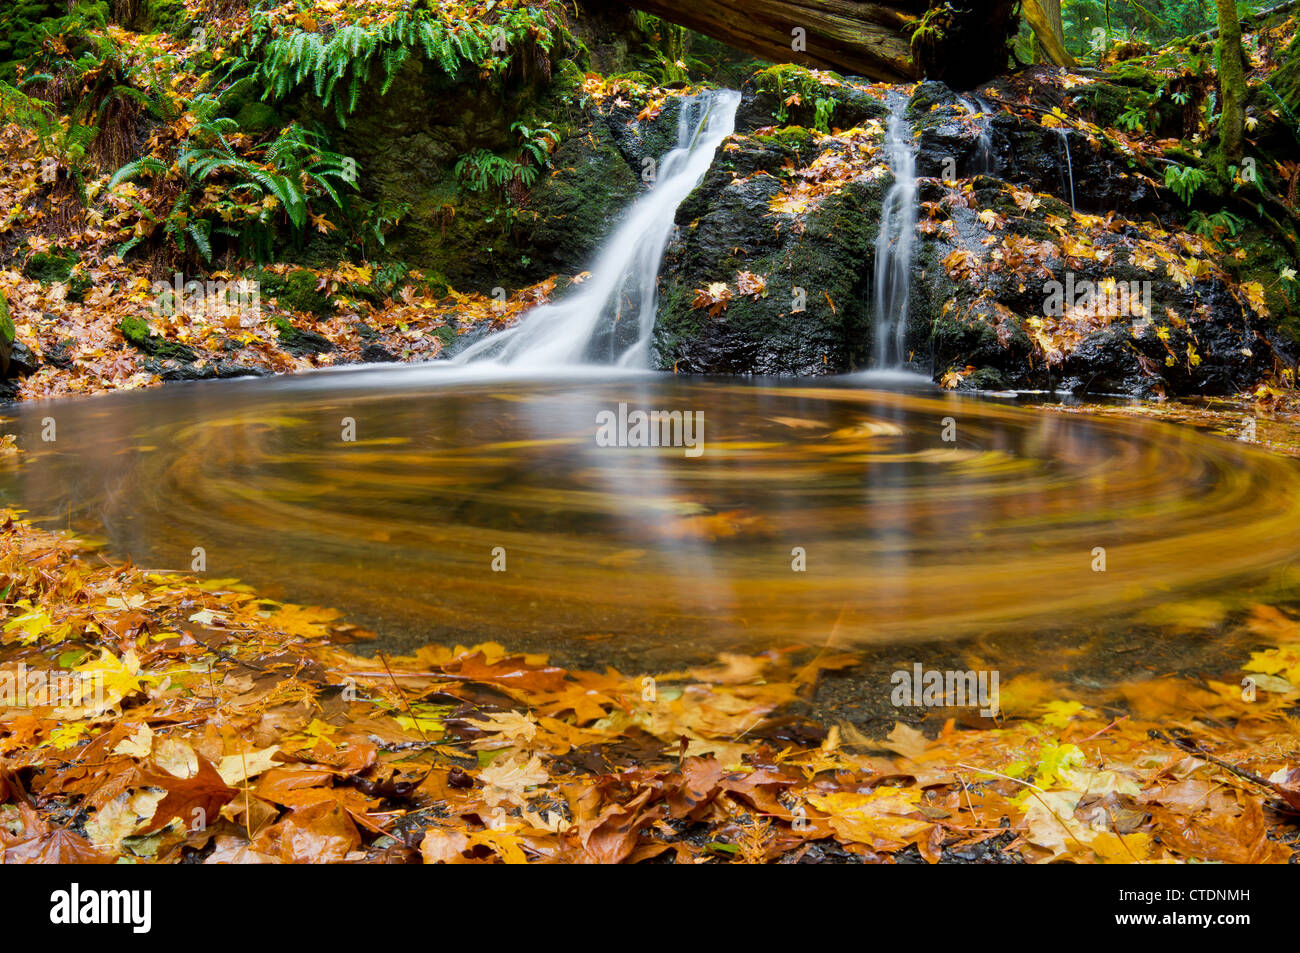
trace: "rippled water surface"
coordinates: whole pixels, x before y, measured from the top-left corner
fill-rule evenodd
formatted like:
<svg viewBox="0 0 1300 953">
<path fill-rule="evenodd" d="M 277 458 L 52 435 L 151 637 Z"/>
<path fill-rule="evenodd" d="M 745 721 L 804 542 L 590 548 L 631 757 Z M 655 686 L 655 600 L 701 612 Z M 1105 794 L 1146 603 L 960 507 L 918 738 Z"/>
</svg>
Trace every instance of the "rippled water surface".
<svg viewBox="0 0 1300 953">
<path fill-rule="evenodd" d="M 623 644 L 860 643 L 957 636 L 989 629 L 1025 629 L 1063 619 L 1117 623 L 1155 602 L 1230 589 L 1284 570 L 1300 551 L 1300 478 L 1294 465 L 1241 444 L 1149 422 L 1088 420 L 955 396 L 868 390 L 852 384 L 773 386 L 642 376 L 523 381 L 485 379 L 442 367 L 324 373 L 288 380 L 204 383 L 85 401 L 22 406 L 10 426 L 29 450 L 23 467 L 0 476 L 2 494 L 37 516 L 105 537 L 114 553 L 145 567 L 189 570 L 193 546 L 205 548 L 209 576 L 238 577 L 282 598 L 336 606 L 396 641 L 496 639 L 564 640 L 612 637 Z M 632 409 L 704 412 L 704 453 L 597 446 L 596 415 L 622 402 Z M 40 442 L 41 418 L 56 419 L 57 441 Z M 355 420 L 356 442 L 343 441 L 344 417 Z M 506 572 L 492 571 L 496 548 L 503 548 Z M 1107 571 L 1093 571 L 1102 547 Z M 947 417 L 957 439 L 943 441 Z M 807 571 L 793 571 L 799 550 Z"/>
</svg>

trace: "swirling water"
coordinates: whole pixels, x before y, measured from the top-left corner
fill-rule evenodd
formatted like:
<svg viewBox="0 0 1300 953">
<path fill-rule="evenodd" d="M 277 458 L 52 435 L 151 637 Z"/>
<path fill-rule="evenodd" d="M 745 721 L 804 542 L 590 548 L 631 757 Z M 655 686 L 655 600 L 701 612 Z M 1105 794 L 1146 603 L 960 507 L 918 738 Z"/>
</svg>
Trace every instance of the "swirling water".
<svg viewBox="0 0 1300 953">
<path fill-rule="evenodd" d="M 336 606 L 398 641 L 495 639 L 541 646 L 608 636 L 625 645 L 692 644 L 880 643 L 1033 628 L 1062 618 L 1116 626 L 1160 601 L 1222 593 L 1282 570 L 1300 551 L 1300 474 L 1293 464 L 1240 444 L 1145 421 L 1108 421 L 1031 411 L 980 399 L 869 391 L 849 387 L 686 380 L 670 376 L 589 374 L 525 380 L 453 368 L 400 368 L 325 373 L 277 381 L 211 382 L 19 409 L 12 424 L 31 459 L 0 477 L 0 494 L 43 518 L 104 536 L 112 552 L 149 568 L 188 570 L 194 546 L 205 548 L 209 576 L 239 577 L 280 598 Z M 703 454 L 692 458 L 679 447 L 608 447 L 596 441 L 596 415 L 620 405 L 704 412 Z M 58 441 L 44 445 L 38 438 L 46 415 L 58 419 Z M 343 440 L 342 419 L 355 421 L 356 442 Z M 1094 572 L 1096 548 L 1105 549 L 1107 572 Z"/>
<path fill-rule="evenodd" d="M 1227 597 L 1286 574 L 1300 552 L 1300 471 L 1248 446 L 1150 422 L 1097 420 L 1029 411 L 987 400 L 897 389 L 927 382 L 902 370 L 916 185 L 909 128 L 896 106 L 886 142 L 895 180 L 886 199 L 876 266 L 877 372 L 828 382 L 687 380 L 633 369 L 648 367 L 658 271 L 677 206 L 697 184 L 735 121 L 736 93 L 694 97 L 680 112 L 678 146 L 661 161 L 656 186 L 629 211 L 578 292 L 467 350 L 453 365 L 328 371 L 288 379 L 197 383 L 94 399 L 18 406 L 7 426 L 27 451 L 21 465 L 0 470 L 0 499 L 50 523 L 104 537 L 112 553 L 149 568 L 188 571 L 194 547 L 203 547 L 209 576 L 242 578 L 272 597 L 338 607 L 395 643 L 497 639 L 515 646 L 548 649 L 593 639 L 638 649 L 892 643 L 1004 632 L 1030 633 L 1063 620 L 1114 631 L 1170 599 Z M 703 414 L 701 453 L 672 446 L 609 446 L 598 439 L 598 417 L 623 407 Z M 57 441 L 40 439 L 48 417 L 57 420 Z"/>
</svg>

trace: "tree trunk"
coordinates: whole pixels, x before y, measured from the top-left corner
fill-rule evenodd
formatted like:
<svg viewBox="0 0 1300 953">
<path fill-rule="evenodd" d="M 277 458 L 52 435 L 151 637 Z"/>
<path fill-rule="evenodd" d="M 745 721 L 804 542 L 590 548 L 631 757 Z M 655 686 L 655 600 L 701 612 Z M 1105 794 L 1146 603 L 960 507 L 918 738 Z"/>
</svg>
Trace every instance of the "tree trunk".
<svg viewBox="0 0 1300 953">
<path fill-rule="evenodd" d="M 1219 90 L 1221 109 L 1219 124 L 1219 147 L 1215 158 L 1219 172 L 1226 176 L 1227 166 L 1241 159 L 1244 118 L 1244 103 L 1246 91 L 1245 66 L 1241 29 L 1234 0 L 1217 0 L 1218 24 L 1219 32 L 1217 46 Z"/>
<path fill-rule="evenodd" d="M 885 0 L 871 3 L 854 0 L 603 0 L 608 3 L 639 9 L 768 59 L 830 69 L 888 82 L 905 82 L 924 77 L 943 79 L 958 87 L 970 87 L 1003 71 L 1007 63 L 1007 41 L 1015 26 L 1015 0 L 987 0 L 969 4 L 970 10 L 934 0 Z"/>
<path fill-rule="evenodd" d="M 1048 62 L 1061 66 L 1073 66 L 1074 62 L 1065 46 L 1060 0 L 1022 0 L 1022 14 L 1035 33 L 1038 49 Z"/>
</svg>

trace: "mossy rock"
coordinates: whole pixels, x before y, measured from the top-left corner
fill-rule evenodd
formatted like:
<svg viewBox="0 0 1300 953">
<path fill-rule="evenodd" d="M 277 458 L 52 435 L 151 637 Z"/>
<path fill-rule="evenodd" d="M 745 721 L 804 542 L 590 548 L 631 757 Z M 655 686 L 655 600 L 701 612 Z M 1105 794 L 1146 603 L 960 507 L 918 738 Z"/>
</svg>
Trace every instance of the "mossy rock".
<svg viewBox="0 0 1300 953">
<path fill-rule="evenodd" d="M 239 110 L 234 118 L 241 131 L 253 135 L 259 135 L 280 128 L 284 123 L 278 111 L 263 102 L 253 101 L 244 104 Z"/>
<path fill-rule="evenodd" d="M 1001 370 L 991 367 L 984 367 L 978 369 L 962 379 L 958 389 L 974 391 L 1000 391 L 1007 388 L 1006 378 Z"/>
<path fill-rule="evenodd" d="M 16 334 L 16 328 L 11 318 L 8 303 L 4 292 L 0 289 L 0 345 L 8 346 L 14 341 Z"/>
<path fill-rule="evenodd" d="M 145 354 L 164 360 L 173 360 L 190 364 L 198 359 L 196 352 L 186 345 L 153 337 L 148 322 L 138 316 L 125 316 L 118 323 L 116 327 L 130 345 Z"/>
<path fill-rule="evenodd" d="M 16 330 L 9 313 L 8 303 L 3 291 L 0 289 L 0 374 L 7 374 L 12 347 L 16 334 Z"/>
<path fill-rule="evenodd" d="M 614 227 L 619 217 L 641 190 L 641 183 L 604 129 L 596 125 L 588 134 L 573 136 L 563 142 L 553 157 L 554 173 L 542 181 L 534 191 L 529 207 L 539 215 L 530 235 L 530 255 L 537 263 L 536 278 L 553 273 L 573 273 L 585 267 Z"/>
<path fill-rule="evenodd" d="M 434 329 L 433 334 L 441 343 L 444 350 L 449 349 L 457 339 L 458 335 L 455 329 L 446 325 Z"/>
<path fill-rule="evenodd" d="M 325 353 L 334 350 L 333 344 L 325 337 L 314 331 L 296 328 L 286 317 L 275 315 L 270 318 L 270 323 L 276 330 L 281 347 L 287 352 L 296 356 Z"/>
<path fill-rule="evenodd" d="M 828 83 L 808 69 L 792 64 L 784 64 L 761 70 L 750 79 L 750 86 L 776 124 L 811 127 L 829 133 L 832 117 L 836 118 L 840 125 L 854 125 L 854 121 L 842 119 L 837 115 L 845 87 L 834 85 L 842 80 L 834 73 L 823 74 L 833 81 Z M 799 103 L 792 104 L 788 101 L 797 96 Z"/>
<path fill-rule="evenodd" d="M 790 94 L 794 92 L 802 92 L 822 89 L 825 85 L 820 78 L 807 68 L 796 64 L 779 64 L 761 70 L 752 77 L 752 84 L 756 90 L 762 92 Z M 834 73 L 826 73 L 834 81 L 841 81 L 841 77 Z"/>
<path fill-rule="evenodd" d="M 91 281 L 82 271 L 78 270 L 79 259 L 75 252 L 57 248 L 49 252 L 38 252 L 29 256 L 23 267 L 23 275 L 46 286 L 57 283 L 67 284 L 66 300 L 73 302 L 81 302 L 92 285 Z"/>
<path fill-rule="evenodd" d="M 28 257 L 22 269 L 23 276 L 47 286 L 51 284 L 69 281 L 74 267 L 80 260 L 74 251 L 57 248 L 48 252 L 35 252 Z"/>
<path fill-rule="evenodd" d="M 332 315 L 333 308 L 328 295 L 317 289 L 318 279 L 312 272 L 300 269 L 282 276 L 268 271 L 258 271 L 253 277 L 259 282 L 262 299 L 274 299 L 280 307 L 291 311 L 308 313 L 322 317 Z"/>
</svg>

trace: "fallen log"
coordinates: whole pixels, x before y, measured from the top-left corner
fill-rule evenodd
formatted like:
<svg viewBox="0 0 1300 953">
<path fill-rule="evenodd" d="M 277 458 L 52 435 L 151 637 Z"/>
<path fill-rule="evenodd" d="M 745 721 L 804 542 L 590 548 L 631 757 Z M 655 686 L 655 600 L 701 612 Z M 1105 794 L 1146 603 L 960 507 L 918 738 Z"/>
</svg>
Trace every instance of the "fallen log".
<svg viewBox="0 0 1300 953">
<path fill-rule="evenodd" d="M 712 37 L 737 48 L 777 62 L 792 62 L 816 68 L 826 68 L 888 82 L 907 82 L 922 78 L 942 79 L 957 87 L 971 87 L 1005 70 L 1007 63 L 1007 41 L 1018 25 L 1016 0 L 973 0 L 968 4 L 922 0 L 886 0 L 882 3 L 853 0 L 603 0 L 608 4 L 638 9 Z M 1054 54 L 1060 45 L 1053 36 L 1044 47 Z"/>
</svg>

